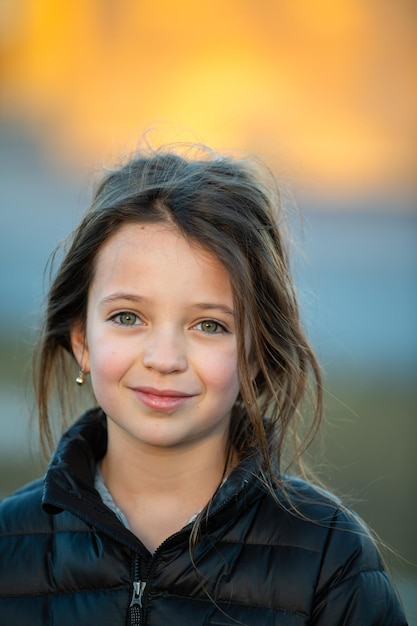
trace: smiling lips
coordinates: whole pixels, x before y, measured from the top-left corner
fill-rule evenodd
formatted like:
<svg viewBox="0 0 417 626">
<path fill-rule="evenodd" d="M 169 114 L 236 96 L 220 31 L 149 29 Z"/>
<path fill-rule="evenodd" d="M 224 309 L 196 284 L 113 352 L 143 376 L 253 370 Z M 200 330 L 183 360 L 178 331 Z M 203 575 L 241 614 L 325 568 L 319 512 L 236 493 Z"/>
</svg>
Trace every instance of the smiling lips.
<svg viewBox="0 0 417 626">
<path fill-rule="evenodd" d="M 146 407 L 159 411 L 171 411 L 180 408 L 189 398 L 193 397 L 193 394 L 188 394 L 184 392 L 175 390 L 160 390 L 149 387 L 141 387 L 132 389 L 136 395 Z"/>
</svg>

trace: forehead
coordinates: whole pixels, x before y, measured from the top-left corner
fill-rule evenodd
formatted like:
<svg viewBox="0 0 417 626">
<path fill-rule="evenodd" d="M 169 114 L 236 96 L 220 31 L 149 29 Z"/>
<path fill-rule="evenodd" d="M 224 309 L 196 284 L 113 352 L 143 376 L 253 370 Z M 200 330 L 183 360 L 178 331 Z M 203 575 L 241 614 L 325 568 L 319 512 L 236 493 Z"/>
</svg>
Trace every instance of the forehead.
<svg viewBox="0 0 417 626">
<path fill-rule="evenodd" d="M 165 223 L 133 223 L 124 225 L 108 238 L 96 255 L 95 268 L 91 289 L 96 290 L 98 286 L 105 289 L 143 284 L 148 289 L 156 290 L 159 284 L 171 290 L 172 286 L 190 291 L 190 286 L 204 286 L 209 291 L 231 295 L 231 285 L 228 272 L 224 266 L 212 252 L 198 244 L 189 240 L 173 225 Z"/>
<path fill-rule="evenodd" d="M 174 258 L 179 262 L 189 260 L 193 257 L 197 262 L 219 266 L 226 269 L 214 253 L 199 243 L 191 240 L 183 235 L 176 225 L 168 223 L 146 223 L 130 223 L 122 225 L 115 233 L 109 236 L 99 249 L 95 258 L 95 264 L 97 268 L 110 259 L 116 260 L 124 253 L 146 257 L 151 261 L 162 256 Z"/>
</svg>

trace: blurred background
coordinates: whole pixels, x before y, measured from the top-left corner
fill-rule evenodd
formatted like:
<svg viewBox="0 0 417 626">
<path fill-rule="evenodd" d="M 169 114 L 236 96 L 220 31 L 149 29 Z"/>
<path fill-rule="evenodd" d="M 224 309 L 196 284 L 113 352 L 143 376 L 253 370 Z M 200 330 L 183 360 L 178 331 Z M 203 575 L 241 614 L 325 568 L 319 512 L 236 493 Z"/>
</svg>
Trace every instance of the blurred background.
<svg viewBox="0 0 417 626">
<path fill-rule="evenodd" d="M 152 141 L 201 141 L 222 152 L 258 154 L 288 187 L 303 214 L 302 226 L 294 219 L 294 266 L 306 327 L 324 368 L 326 386 L 325 459 L 318 468 L 325 482 L 354 506 L 391 549 L 384 552 L 408 612 L 410 624 L 417 624 L 417 467 L 416 456 L 417 430 L 417 227 L 416 198 L 417 62 L 417 8 L 414 0 L 212 0 L 207 4 L 186 0 L 0 0 L 0 238 L 0 493 L 1 497 L 42 472 L 35 424 L 31 424 L 30 355 L 45 292 L 44 267 L 54 246 L 75 226 L 90 199 L 90 183 L 99 171 L 133 148 L 144 131 L 150 128 Z"/>
</svg>

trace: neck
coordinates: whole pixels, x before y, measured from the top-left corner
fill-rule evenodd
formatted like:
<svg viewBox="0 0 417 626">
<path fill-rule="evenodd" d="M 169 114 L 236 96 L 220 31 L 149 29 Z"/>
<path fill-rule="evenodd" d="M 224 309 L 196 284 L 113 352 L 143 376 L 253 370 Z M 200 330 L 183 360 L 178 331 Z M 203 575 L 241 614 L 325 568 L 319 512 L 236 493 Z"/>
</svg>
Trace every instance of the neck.
<svg viewBox="0 0 417 626">
<path fill-rule="evenodd" d="M 138 442 L 127 441 L 120 433 L 113 433 L 110 426 L 107 451 L 102 463 L 101 470 L 107 486 L 115 496 L 122 493 L 132 497 L 153 494 L 157 491 L 161 496 L 165 493 L 183 498 L 188 493 L 194 492 L 210 499 L 225 475 L 231 468 L 231 463 L 227 463 L 227 442 L 221 436 L 193 445 L 163 448 L 144 445 Z"/>
</svg>

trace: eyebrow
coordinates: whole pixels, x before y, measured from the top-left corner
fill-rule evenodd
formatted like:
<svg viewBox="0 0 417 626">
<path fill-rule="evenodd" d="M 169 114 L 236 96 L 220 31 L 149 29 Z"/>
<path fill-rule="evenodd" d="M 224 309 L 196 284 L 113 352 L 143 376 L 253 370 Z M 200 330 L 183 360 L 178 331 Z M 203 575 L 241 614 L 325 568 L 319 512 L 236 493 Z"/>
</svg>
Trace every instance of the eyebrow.
<svg viewBox="0 0 417 626">
<path fill-rule="evenodd" d="M 101 304 L 111 303 L 115 301 L 122 300 L 130 301 L 135 303 L 139 302 L 144 301 L 143 297 L 138 295 L 120 292 L 115 293 L 105 297 L 101 300 Z"/>
<path fill-rule="evenodd" d="M 117 292 L 105 297 L 101 300 L 101 304 L 105 304 L 120 300 L 128 301 L 136 303 L 145 301 L 147 299 L 139 295 L 121 292 Z M 223 313 L 234 317 L 234 313 L 233 309 L 226 305 L 221 303 L 207 302 L 200 302 L 192 305 L 192 308 L 197 309 L 203 311 L 210 311 L 215 310 L 223 312 Z"/>
<path fill-rule="evenodd" d="M 191 306 L 194 308 L 201 310 L 217 310 L 222 312 L 228 315 L 234 316 L 234 311 L 229 306 L 222 304 L 218 303 L 200 302 L 202 303 L 197 303 Z"/>
</svg>

